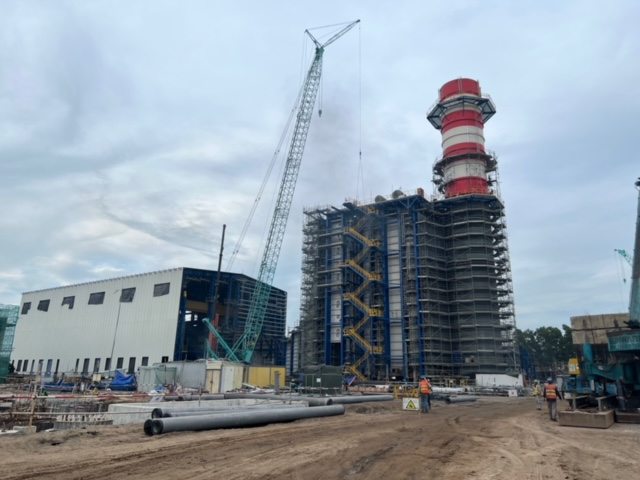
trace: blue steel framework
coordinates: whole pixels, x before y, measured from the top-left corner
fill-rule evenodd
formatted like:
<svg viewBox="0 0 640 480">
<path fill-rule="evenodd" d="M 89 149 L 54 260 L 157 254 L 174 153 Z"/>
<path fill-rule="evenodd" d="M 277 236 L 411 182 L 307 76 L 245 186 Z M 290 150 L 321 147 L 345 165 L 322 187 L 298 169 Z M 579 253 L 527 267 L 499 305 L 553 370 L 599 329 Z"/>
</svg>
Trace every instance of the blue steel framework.
<svg viewBox="0 0 640 480">
<path fill-rule="evenodd" d="M 220 272 L 219 293 L 215 291 L 217 272 L 190 268 L 184 270 L 182 282 L 182 292 L 178 320 L 174 360 L 193 360 L 206 358 L 206 345 L 210 340 L 210 333 L 206 323 L 210 318 L 224 340 L 229 344 L 236 342 L 244 333 L 256 280 L 245 275 L 225 272 Z M 253 364 L 285 365 L 285 342 L 287 293 L 282 290 L 271 288 L 262 331 L 256 346 Z M 223 356 L 222 348 L 215 339 L 211 339 L 215 348 L 220 349 L 219 354 Z M 213 312 L 213 298 L 217 293 L 216 312 Z"/>
<path fill-rule="evenodd" d="M 302 366 L 314 364 L 343 365 L 347 370 L 363 379 L 417 379 L 421 374 L 468 377 L 478 373 L 497 373 L 517 370 L 518 361 L 513 340 L 515 321 L 503 205 L 495 195 L 476 195 L 431 201 L 419 194 L 406 196 L 400 192 L 389 199 L 378 197 L 376 202 L 366 205 L 347 202 L 342 209 L 326 208 L 305 210 L 306 219 L 304 231 L 302 303 L 301 308 Z M 340 329 L 338 338 L 331 332 Z M 390 235 L 397 244 L 391 244 Z"/>
<path fill-rule="evenodd" d="M 16 327 L 19 316 L 20 306 L 6 305 L 0 304 L 0 383 L 4 382 L 8 373 L 10 360 L 13 349 L 13 341 Z"/>
</svg>

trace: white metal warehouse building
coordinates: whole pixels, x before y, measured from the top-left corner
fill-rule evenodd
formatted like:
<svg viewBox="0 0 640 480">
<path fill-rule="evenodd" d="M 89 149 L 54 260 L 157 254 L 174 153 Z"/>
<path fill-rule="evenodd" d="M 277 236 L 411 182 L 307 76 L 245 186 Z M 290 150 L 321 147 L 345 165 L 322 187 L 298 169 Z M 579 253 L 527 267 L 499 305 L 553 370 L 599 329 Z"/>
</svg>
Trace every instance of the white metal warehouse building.
<svg viewBox="0 0 640 480">
<path fill-rule="evenodd" d="M 215 317 L 222 334 L 231 345 L 242 332 L 255 280 L 244 275 L 222 272 L 216 289 L 217 272 L 185 267 L 24 293 L 11 356 L 18 373 L 42 373 L 46 378 L 65 373 L 87 374 L 123 369 L 132 374 L 138 367 L 181 360 L 196 360 L 205 357 L 204 343 L 209 337 L 209 332 L 202 319 Z M 286 322 L 286 293 L 273 287 L 260 342 L 256 349 L 256 361 L 262 364 L 283 364 Z M 215 294 L 218 301 L 212 302 Z"/>
</svg>

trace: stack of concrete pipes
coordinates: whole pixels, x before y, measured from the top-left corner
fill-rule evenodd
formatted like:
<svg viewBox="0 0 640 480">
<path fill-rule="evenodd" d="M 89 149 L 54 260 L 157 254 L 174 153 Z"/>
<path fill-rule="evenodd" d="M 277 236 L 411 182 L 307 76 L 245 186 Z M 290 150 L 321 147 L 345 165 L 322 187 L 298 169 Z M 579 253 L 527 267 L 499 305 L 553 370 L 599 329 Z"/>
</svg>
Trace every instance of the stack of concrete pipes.
<svg viewBox="0 0 640 480">
<path fill-rule="evenodd" d="M 193 431 L 256 426 L 293 421 L 301 419 L 340 415 L 344 414 L 346 408 L 341 404 L 386 401 L 392 401 L 394 396 L 388 395 L 342 397 L 312 397 L 257 394 L 227 393 L 222 396 L 216 395 L 217 399 L 262 399 L 272 402 L 267 404 L 224 408 L 209 407 L 181 409 L 173 409 L 164 407 L 153 409 L 152 418 L 144 422 L 144 431 L 148 436 L 177 431 Z M 283 404 L 273 403 L 280 400 Z"/>
</svg>

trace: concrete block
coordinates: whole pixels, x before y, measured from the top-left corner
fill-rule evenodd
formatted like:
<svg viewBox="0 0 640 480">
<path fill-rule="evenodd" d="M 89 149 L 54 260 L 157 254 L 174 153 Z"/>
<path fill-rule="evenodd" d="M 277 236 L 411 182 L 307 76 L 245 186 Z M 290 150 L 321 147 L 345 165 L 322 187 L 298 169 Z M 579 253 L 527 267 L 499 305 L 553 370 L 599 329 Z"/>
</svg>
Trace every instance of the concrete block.
<svg viewBox="0 0 640 480">
<path fill-rule="evenodd" d="M 616 411 L 616 422 L 621 423 L 640 424 L 640 413 L 636 412 L 624 412 Z"/>
<path fill-rule="evenodd" d="M 37 428 L 34 424 L 34 426 L 15 426 L 13 429 L 20 433 L 26 434 L 31 433 L 36 433 Z"/>
<path fill-rule="evenodd" d="M 615 419 L 613 409 L 605 412 L 600 412 L 590 413 L 578 411 L 558 411 L 558 421 L 561 426 L 568 426 L 590 428 L 608 429 L 613 424 Z"/>
</svg>

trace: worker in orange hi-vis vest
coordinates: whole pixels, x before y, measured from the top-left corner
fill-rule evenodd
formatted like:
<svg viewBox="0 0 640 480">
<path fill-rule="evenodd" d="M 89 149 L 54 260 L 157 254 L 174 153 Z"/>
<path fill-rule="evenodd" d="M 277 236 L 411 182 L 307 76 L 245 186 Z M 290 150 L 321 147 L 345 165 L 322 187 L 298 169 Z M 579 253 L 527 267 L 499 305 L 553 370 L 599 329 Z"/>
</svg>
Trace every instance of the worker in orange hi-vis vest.
<svg viewBox="0 0 640 480">
<path fill-rule="evenodd" d="M 422 413 L 428 413 L 430 406 L 430 397 L 432 392 L 431 385 L 429 380 L 426 376 L 421 379 L 419 384 L 420 396 L 420 407 Z"/>
<path fill-rule="evenodd" d="M 547 380 L 547 383 L 544 387 L 543 395 L 547 402 L 548 410 L 551 421 L 557 421 L 557 400 L 562 398 L 557 386 L 553 382 L 553 380 L 550 376 Z"/>
</svg>

